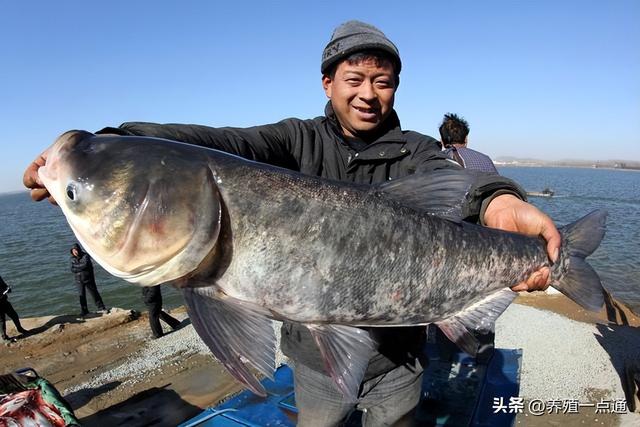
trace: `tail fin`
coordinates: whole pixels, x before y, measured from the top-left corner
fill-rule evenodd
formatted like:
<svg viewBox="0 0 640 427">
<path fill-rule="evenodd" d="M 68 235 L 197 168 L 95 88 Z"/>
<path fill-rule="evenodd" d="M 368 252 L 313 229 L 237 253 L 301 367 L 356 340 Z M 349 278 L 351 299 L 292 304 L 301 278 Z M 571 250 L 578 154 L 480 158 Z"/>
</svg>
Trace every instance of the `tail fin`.
<svg viewBox="0 0 640 427">
<path fill-rule="evenodd" d="M 558 266 L 554 269 L 563 272 L 558 282 L 551 284 L 558 290 L 586 309 L 593 311 L 599 311 L 604 304 L 604 291 L 599 276 L 590 265 L 586 262 L 585 258 L 593 253 L 600 244 L 605 234 L 607 211 L 603 210 L 597 210 L 576 221 L 559 229 L 562 236 L 562 247 Z"/>
</svg>

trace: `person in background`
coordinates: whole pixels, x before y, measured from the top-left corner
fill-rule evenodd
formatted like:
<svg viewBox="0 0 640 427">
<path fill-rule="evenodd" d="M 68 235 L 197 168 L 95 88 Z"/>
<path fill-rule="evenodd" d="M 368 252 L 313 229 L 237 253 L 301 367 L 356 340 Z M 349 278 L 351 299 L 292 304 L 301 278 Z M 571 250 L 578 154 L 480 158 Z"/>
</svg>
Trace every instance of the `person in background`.
<svg viewBox="0 0 640 427">
<path fill-rule="evenodd" d="M 465 168 L 470 169 L 497 174 L 498 173 L 490 157 L 482 153 L 467 147 L 468 141 L 469 127 L 467 121 L 463 118 L 458 117 L 456 114 L 446 113 L 439 128 L 439 132 L 441 136 L 442 147 L 446 155 L 457 162 Z"/>
<path fill-rule="evenodd" d="M 398 88 L 401 63 L 397 47 L 377 27 L 358 21 L 349 21 L 336 28 L 323 52 L 320 69 L 323 89 L 329 100 L 322 116 L 312 119 L 289 118 L 276 123 L 244 128 L 215 128 L 198 125 L 131 122 L 101 130 L 100 134 L 153 136 L 218 149 L 253 160 L 323 178 L 363 184 L 378 184 L 417 173 L 427 176 L 441 169 L 466 173 L 459 165 L 442 154 L 439 141 L 417 132 L 403 130 L 394 108 L 395 93 Z M 290 322 L 283 322 L 281 350 L 293 361 L 295 395 L 299 426 L 339 426 L 356 408 L 363 411 L 362 425 L 392 425 L 414 408 L 419 401 L 422 381 L 422 368 L 416 357 L 422 352 L 425 335 L 425 327 L 388 327 L 371 331 L 378 346 L 372 353 L 356 402 L 347 400 L 330 377 L 319 349 L 306 327 Z M 550 259 L 556 260 L 561 238 L 551 219 L 532 205 L 524 202 L 525 194 L 515 183 L 503 177 L 484 174 L 464 202 L 471 221 L 479 221 L 488 226 L 545 238 Z M 46 149 L 25 170 L 23 181 L 34 200 L 52 199 L 38 178 L 37 170 L 45 164 L 50 153 Z M 511 288 L 515 291 L 545 289 L 549 282 L 549 268 L 542 268 Z M 265 81 L 258 68 L 253 78 L 256 85 L 272 84 Z M 282 67 L 279 85 L 289 84 L 286 67 Z"/>
<path fill-rule="evenodd" d="M 499 174 L 490 157 L 478 151 L 468 148 L 468 136 L 470 129 L 467 121 L 463 118 L 451 113 L 446 113 L 439 128 L 443 151 L 450 158 L 465 168 L 490 173 Z M 475 361 L 480 364 L 488 364 L 494 352 L 495 344 L 495 332 L 490 332 L 482 334 L 474 334 L 480 345 Z M 441 360 L 450 360 L 458 349 L 444 334 L 441 330 L 434 325 L 429 325 L 428 332 L 430 336 L 435 336 L 435 341 L 437 342 Z"/>
<path fill-rule="evenodd" d="M 162 297 L 160 285 L 142 287 L 143 301 L 148 310 L 150 326 L 153 334 L 154 339 L 161 338 L 164 334 L 160 320 L 164 321 L 167 324 L 174 330 L 178 329 L 180 325 L 180 321 L 162 310 Z"/>
<path fill-rule="evenodd" d="M 106 313 L 108 312 L 98 291 L 94 275 L 93 265 L 90 256 L 82 250 L 81 246 L 77 243 L 72 246 L 71 251 L 71 270 L 74 276 L 78 291 L 81 310 L 79 317 L 84 317 L 89 313 L 87 305 L 86 291 L 88 290 L 92 297 L 99 313 Z"/>
<path fill-rule="evenodd" d="M 3 340 L 8 341 L 15 342 L 15 338 L 9 337 L 6 331 L 6 316 L 9 316 L 13 322 L 18 332 L 26 336 L 30 332 L 22 327 L 18 315 L 11 304 L 8 299 L 8 295 L 11 291 L 11 289 L 4 280 L 0 276 L 0 330 Z"/>
</svg>

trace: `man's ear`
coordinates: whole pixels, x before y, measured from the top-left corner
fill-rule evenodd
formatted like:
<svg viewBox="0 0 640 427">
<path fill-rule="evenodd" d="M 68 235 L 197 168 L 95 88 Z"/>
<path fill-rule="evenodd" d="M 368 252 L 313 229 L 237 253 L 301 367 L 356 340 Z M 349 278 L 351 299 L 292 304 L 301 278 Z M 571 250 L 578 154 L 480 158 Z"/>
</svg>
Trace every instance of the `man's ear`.
<svg viewBox="0 0 640 427">
<path fill-rule="evenodd" d="M 396 77 L 396 84 L 395 91 L 396 93 L 398 89 L 400 84 L 400 78 L 399 73 Z"/>
<path fill-rule="evenodd" d="M 331 77 L 326 75 L 323 75 L 322 80 L 322 85 L 324 90 L 327 97 L 327 98 L 331 99 L 332 93 L 332 85 L 333 81 Z"/>
</svg>

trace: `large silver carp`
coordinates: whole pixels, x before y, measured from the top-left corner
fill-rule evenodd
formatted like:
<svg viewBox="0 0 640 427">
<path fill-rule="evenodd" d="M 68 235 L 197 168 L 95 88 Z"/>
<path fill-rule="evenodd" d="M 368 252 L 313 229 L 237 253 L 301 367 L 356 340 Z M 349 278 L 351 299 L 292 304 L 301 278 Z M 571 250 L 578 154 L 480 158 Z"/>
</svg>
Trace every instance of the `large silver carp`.
<svg viewBox="0 0 640 427">
<path fill-rule="evenodd" d="M 561 229 L 563 244 L 558 261 L 551 266 L 542 240 L 461 222 L 457 206 L 474 178 L 463 171 L 446 171 L 409 177 L 378 186 L 364 186 L 326 180 L 251 161 L 219 151 L 155 138 L 104 136 L 75 131 L 61 135 L 50 151 L 46 165 L 39 170 L 40 178 L 61 207 L 78 240 L 99 264 L 116 276 L 143 286 L 170 283 L 182 288 L 194 329 L 229 371 L 255 393 L 264 394 L 264 389 L 244 362 L 270 377 L 274 369 L 275 340 L 270 318 L 306 324 L 322 352 L 328 372 L 347 398 L 354 399 L 375 343 L 360 326 L 374 327 L 437 324 L 447 336 L 472 354 L 478 344 L 470 331 L 487 330 L 517 295 L 509 288 L 543 265 L 552 267 L 553 286 L 586 308 L 596 310 L 603 306 L 602 286 L 596 273 L 585 261 L 604 237 L 606 212 L 596 211 Z"/>
</svg>

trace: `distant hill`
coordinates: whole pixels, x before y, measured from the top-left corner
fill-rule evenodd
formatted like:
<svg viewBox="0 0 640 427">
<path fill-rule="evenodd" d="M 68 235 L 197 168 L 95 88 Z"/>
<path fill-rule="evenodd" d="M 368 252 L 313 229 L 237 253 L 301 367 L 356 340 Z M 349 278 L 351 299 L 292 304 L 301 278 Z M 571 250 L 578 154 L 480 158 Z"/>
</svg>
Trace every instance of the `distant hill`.
<svg viewBox="0 0 640 427">
<path fill-rule="evenodd" d="M 520 158 L 508 156 L 503 156 L 492 159 L 496 165 L 509 166 L 537 166 L 560 167 L 576 167 L 599 168 L 627 169 L 640 170 L 640 161 L 616 160 L 604 160 L 600 161 L 582 160 L 569 159 L 551 160 L 553 161 L 528 158 Z"/>
</svg>

